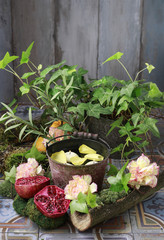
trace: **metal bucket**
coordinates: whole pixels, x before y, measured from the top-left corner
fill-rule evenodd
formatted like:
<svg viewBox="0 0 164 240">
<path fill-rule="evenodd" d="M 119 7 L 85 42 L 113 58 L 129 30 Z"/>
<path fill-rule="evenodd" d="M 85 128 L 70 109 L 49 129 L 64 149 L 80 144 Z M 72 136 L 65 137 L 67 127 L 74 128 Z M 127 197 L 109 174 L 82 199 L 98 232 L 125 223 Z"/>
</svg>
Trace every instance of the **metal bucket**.
<svg viewBox="0 0 164 240">
<path fill-rule="evenodd" d="M 46 147 L 46 151 L 48 158 L 52 177 L 54 184 L 64 189 L 64 188 L 72 178 L 73 175 L 86 175 L 88 174 L 92 176 L 92 182 L 95 182 L 98 186 L 98 190 L 101 190 L 105 173 L 106 168 L 110 153 L 110 148 L 108 144 L 103 140 L 99 138 L 97 134 L 93 134 L 81 132 L 76 132 L 72 134 L 74 135 L 63 135 L 63 137 L 65 136 L 69 136 L 69 139 L 67 139 L 55 142 L 54 141 L 56 138 L 48 142 Z M 63 150 L 64 152 L 68 152 L 70 149 L 73 153 L 74 152 L 78 153 L 78 148 L 83 144 L 85 144 L 90 147 L 97 151 L 97 153 L 102 155 L 104 158 L 104 160 L 94 164 L 90 165 L 84 165 L 78 166 L 70 165 L 59 163 L 51 159 L 51 155 L 56 152 Z M 62 137 L 61 135 L 60 138 Z"/>
</svg>

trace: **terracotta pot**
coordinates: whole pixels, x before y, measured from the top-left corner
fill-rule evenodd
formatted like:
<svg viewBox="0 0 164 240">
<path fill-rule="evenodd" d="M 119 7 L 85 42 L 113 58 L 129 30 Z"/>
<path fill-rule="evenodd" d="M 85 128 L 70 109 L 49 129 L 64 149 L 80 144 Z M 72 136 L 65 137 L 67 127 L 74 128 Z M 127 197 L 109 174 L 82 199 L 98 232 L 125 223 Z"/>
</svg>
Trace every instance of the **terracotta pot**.
<svg viewBox="0 0 164 240">
<path fill-rule="evenodd" d="M 73 136 L 69 139 L 64 140 L 55 142 L 56 143 L 52 143 L 52 139 L 47 145 L 47 154 L 49 162 L 52 177 L 54 184 L 62 188 L 64 188 L 72 178 L 73 175 L 86 175 L 88 174 L 92 176 L 92 181 L 96 183 L 98 186 L 98 191 L 100 191 L 103 183 L 106 168 L 108 159 L 109 158 L 110 150 L 108 144 L 104 141 L 99 138 L 95 139 L 87 138 L 92 135 L 90 134 L 91 135 L 85 134 L 84 135 L 84 136 L 75 137 Z M 78 166 L 70 165 L 59 163 L 51 159 L 51 155 L 56 152 L 58 152 L 62 150 L 66 152 L 70 150 L 74 152 L 78 153 L 78 148 L 83 144 L 85 144 L 90 147 L 96 150 L 99 155 L 100 153 L 103 157 L 104 155 L 104 160 L 94 164 L 90 165 L 84 165 Z"/>
</svg>

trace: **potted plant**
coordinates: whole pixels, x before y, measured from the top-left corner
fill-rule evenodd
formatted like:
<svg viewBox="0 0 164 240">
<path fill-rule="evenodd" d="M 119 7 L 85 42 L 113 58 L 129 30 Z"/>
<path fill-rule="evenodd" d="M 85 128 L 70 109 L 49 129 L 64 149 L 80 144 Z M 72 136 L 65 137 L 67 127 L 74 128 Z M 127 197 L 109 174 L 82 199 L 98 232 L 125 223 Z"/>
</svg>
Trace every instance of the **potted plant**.
<svg viewBox="0 0 164 240">
<path fill-rule="evenodd" d="M 19 76 L 17 72 L 10 67 L 9 63 L 19 58 L 18 56 L 12 56 L 7 52 L 3 59 L 0 62 L 0 68 L 9 72 L 18 78 L 22 84 L 19 88 L 18 96 L 26 95 L 30 101 L 29 114 L 28 112 L 29 118 L 27 121 L 17 115 L 17 100 L 15 99 L 9 104 L 2 103 L 3 107 L 3 110 L 8 110 L 1 116 L 0 121 L 1 123 L 5 123 L 6 128 L 5 132 L 19 127 L 19 139 L 21 140 L 30 134 L 34 134 L 48 138 L 48 127 L 56 120 L 60 120 L 62 124 L 65 121 L 64 130 L 67 131 L 73 131 L 73 129 L 82 129 L 83 123 L 82 121 L 83 119 L 76 115 L 68 114 L 68 108 L 73 106 L 77 106 L 78 102 L 85 101 L 85 98 L 87 98 L 88 90 L 87 92 L 88 85 L 85 80 L 83 76 L 88 71 L 80 68 L 76 71 L 77 65 L 72 66 L 64 65 L 65 61 L 63 61 L 58 64 L 49 66 L 42 70 L 42 65 L 36 66 L 31 62 L 30 57 L 31 52 L 34 42 L 27 48 L 27 50 L 22 52 L 22 55 L 19 61 L 19 66 L 24 64 L 28 66 L 29 71 L 23 74 L 23 76 Z M 42 120 L 38 127 L 33 121 L 33 117 L 32 112 L 39 109 L 43 110 L 42 111 L 41 120 Z"/>
<path fill-rule="evenodd" d="M 0 117 L 0 122 L 4 122 L 7 127 L 5 131 L 11 130 L 17 127 L 20 128 L 19 138 L 21 139 L 30 134 L 35 134 L 46 138 L 50 138 L 48 127 L 55 119 L 67 123 L 59 127 L 63 130 L 73 132 L 74 130 L 83 131 L 95 131 L 103 138 L 109 136 L 107 140 L 113 149 L 111 153 L 121 152 L 121 158 L 127 157 L 138 148 L 142 153 L 145 147 L 150 143 L 150 132 L 159 138 L 159 132 L 156 125 L 157 121 L 154 117 L 151 117 L 151 110 L 162 107 L 164 103 L 164 94 L 160 91 L 155 83 L 149 82 L 144 82 L 144 80 L 137 80 L 140 73 L 145 70 L 151 71 L 155 68 L 147 62 L 145 68 L 138 72 L 134 80 L 120 60 L 123 54 L 118 52 L 106 60 L 104 63 L 115 60 L 119 62 L 126 72 L 129 78 L 128 82 L 124 80 L 119 80 L 111 76 L 105 76 L 101 79 L 92 81 L 88 85 L 83 76 L 88 72 L 82 68 L 76 69 L 78 65 L 72 66 L 64 65 L 65 60 L 58 64 L 49 66 L 42 71 L 42 64 L 37 67 L 30 61 L 30 54 L 33 46 L 33 42 L 22 54 L 20 61 L 20 65 L 25 64 L 28 66 L 30 72 L 24 73 L 21 78 L 8 64 L 18 58 L 18 56 L 10 56 L 8 52 L 0 62 L 0 68 L 10 72 L 20 79 L 22 86 L 19 88 L 21 95 L 27 95 L 33 107 L 29 107 L 29 120 L 26 121 L 16 115 L 16 99 L 11 104 L 7 105 L 3 103 L 2 104 L 8 111 Z M 41 118 L 45 120 L 38 126 L 34 124 L 32 117 L 32 111 L 38 108 L 43 110 Z M 91 117 L 95 119 L 100 119 L 100 124 L 107 127 L 101 131 L 98 124 L 89 124 Z M 121 139 L 121 144 L 111 137 L 111 133 L 116 129 L 115 135 L 118 135 L 118 139 Z M 125 149 L 130 144 L 130 150 Z M 116 146 L 111 145 L 116 141 Z M 90 128 L 93 125 L 95 129 Z M 29 81 L 30 77 L 33 80 Z M 109 119 L 113 122 L 108 122 Z M 96 125 L 99 127 L 96 130 Z"/>
<path fill-rule="evenodd" d="M 94 133 L 99 132 L 100 137 L 103 137 L 109 144 L 113 148 L 112 153 L 121 152 L 121 158 L 126 157 L 136 150 L 143 152 L 145 147 L 150 144 L 151 134 L 157 137 L 161 136 L 156 125 L 158 120 L 152 115 L 152 110 L 163 107 L 164 103 L 164 93 L 160 91 L 156 84 L 152 82 L 146 82 L 143 80 L 138 80 L 139 74 L 147 69 L 150 74 L 154 67 L 146 62 L 146 67 L 137 73 L 135 79 L 132 78 L 124 65 L 120 60 L 123 54 L 124 53 L 118 52 L 107 59 L 104 63 L 115 60 L 124 68 L 130 80 L 119 80 L 111 76 L 105 76 L 98 80 L 93 80 L 90 84 L 90 95 L 87 103 L 79 103 L 77 107 L 73 106 L 67 110 L 77 113 L 84 118 L 89 119 L 88 124 L 89 131 Z"/>
</svg>

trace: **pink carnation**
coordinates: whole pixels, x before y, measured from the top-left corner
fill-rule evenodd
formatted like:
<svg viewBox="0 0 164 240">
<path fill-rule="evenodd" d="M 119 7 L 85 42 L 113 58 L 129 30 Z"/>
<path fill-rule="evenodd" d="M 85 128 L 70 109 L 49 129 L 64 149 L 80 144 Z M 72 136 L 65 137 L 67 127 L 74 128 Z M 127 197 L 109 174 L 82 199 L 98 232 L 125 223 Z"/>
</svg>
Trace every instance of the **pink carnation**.
<svg viewBox="0 0 164 240">
<path fill-rule="evenodd" d="M 64 135 L 64 131 L 55 127 L 50 127 L 49 130 L 49 136 L 54 138 Z M 55 139 L 58 141 L 63 140 L 63 137 L 59 138 Z"/>
<path fill-rule="evenodd" d="M 42 170 L 41 164 L 40 166 L 37 161 L 33 158 L 29 158 L 27 162 L 27 163 L 20 164 L 17 168 L 16 175 L 16 179 L 18 179 L 24 177 L 30 177 L 38 175 L 42 175 L 43 171 Z"/>
<path fill-rule="evenodd" d="M 150 161 L 143 153 L 136 161 L 132 161 L 128 164 L 127 169 L 128 167 L 130 174 L 131 172 L 131 177 L 129 181 L 129 183 L 130 185 L 135 187 L 139 190 L 140 186 L 145 185 L 151 186 L 152 188 L 156 186 L 157 184 L 157 177 L 156 177 L 159 173 L 159 167 L 155 162 L 151 164 L 150 165 Z"/>
<path fill-rule="evenodd" d="M 81 176 L 77 175 L 74 175 L 73 178 L 73 180 L 70 180 L 68 185 L 64 189 L 66 197 L 64 198 L 72 200 L 73 199 L 77 199 L 78 194 L 81 192 L 84 194 L 87 194 L 89 189 L 92 193 L 97 191 L 97 185 L 94 183 L 90 184 L 92 180 L 91 176 L 89 175 L 85 175 Z"/>
</svg>

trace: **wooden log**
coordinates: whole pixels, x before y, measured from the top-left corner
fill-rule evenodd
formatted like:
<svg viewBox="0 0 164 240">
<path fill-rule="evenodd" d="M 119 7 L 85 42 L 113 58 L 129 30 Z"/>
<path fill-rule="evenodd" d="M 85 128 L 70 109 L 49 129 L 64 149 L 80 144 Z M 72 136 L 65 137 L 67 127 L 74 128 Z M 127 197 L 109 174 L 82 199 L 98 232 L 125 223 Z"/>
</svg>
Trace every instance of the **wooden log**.
<svg viewBox="0 0 164 240">
<path fill-rule="evenodd" d="M 96 225 L 97 224 L 108 220 L 119 215 L 132 207 L 145 199 L 163 187 L 164 187 L 164 171 L 163 171 L 159 174 L 157 186 L 153 188 L 146 186 L 142 186 L 139 190 L 134 190 L 128 195 L 124 198 L 119 200 L 113 204 L 104 204 L 103 206 L 99 206 L 90 210 L 88 214 L 84 214 L 82 213 L 76 212 L 70 216 L 72 222 L 75 227 L 80 231 L 84 231 Z"/>
</svg>

